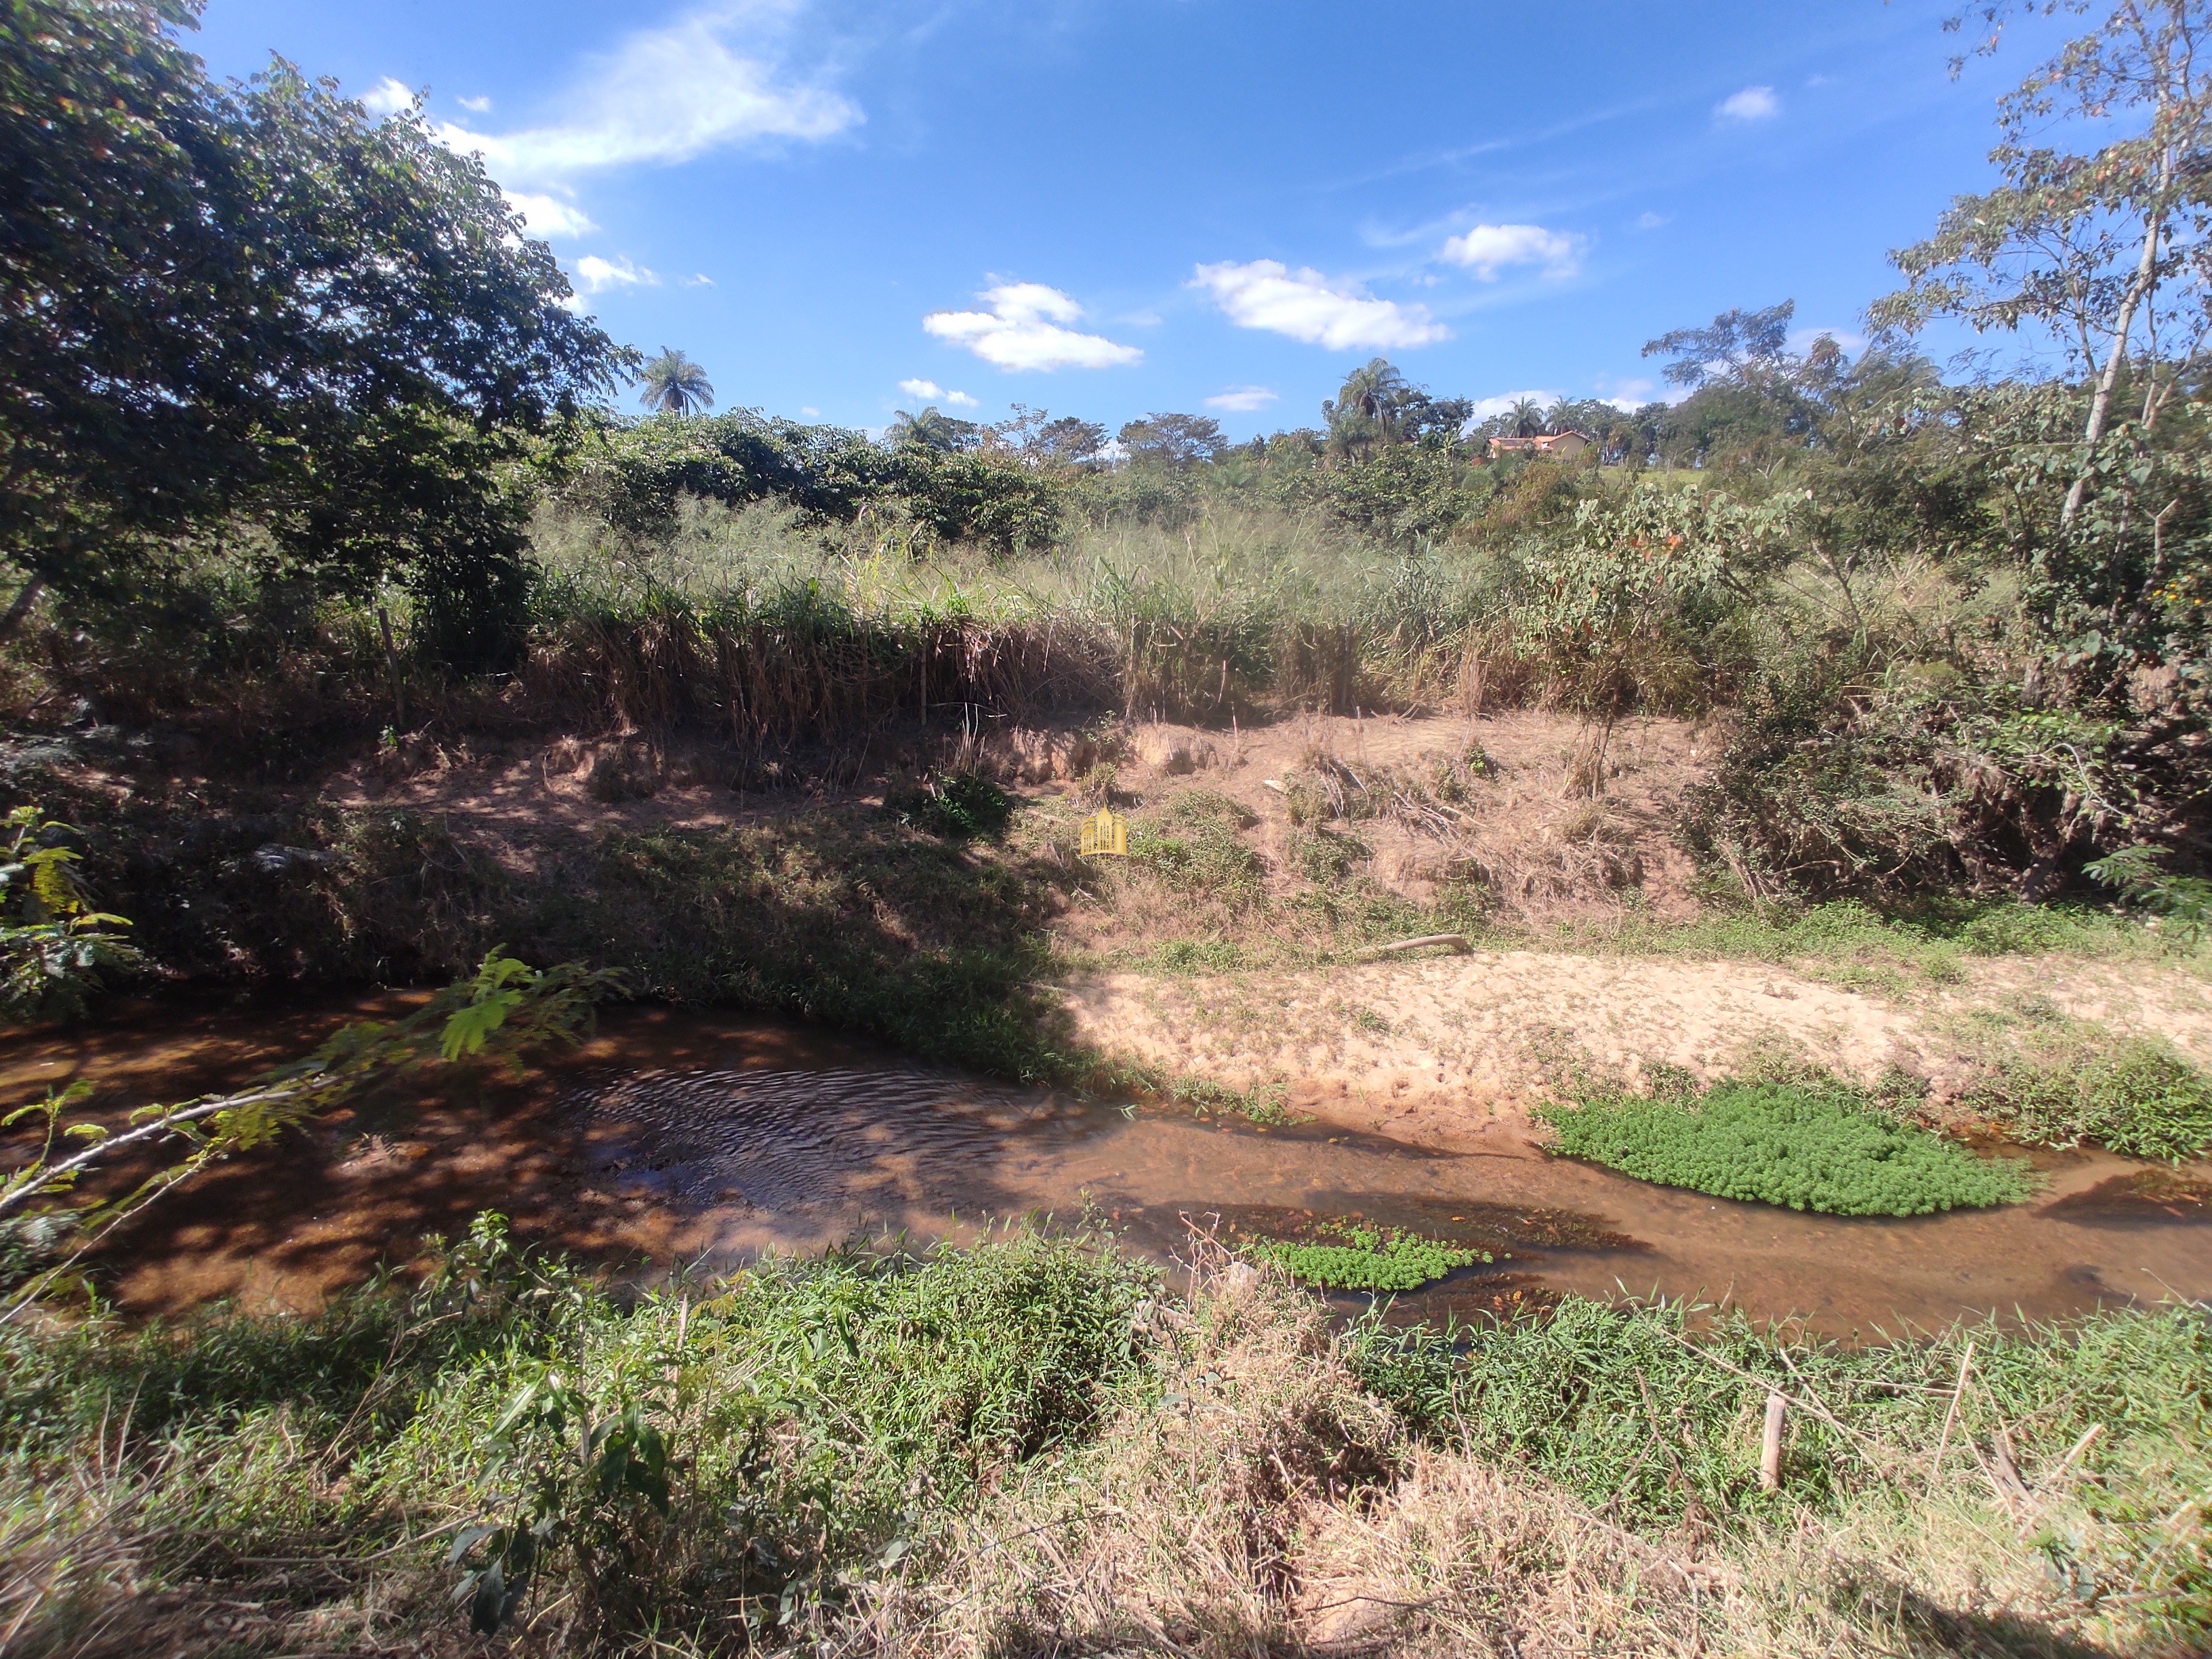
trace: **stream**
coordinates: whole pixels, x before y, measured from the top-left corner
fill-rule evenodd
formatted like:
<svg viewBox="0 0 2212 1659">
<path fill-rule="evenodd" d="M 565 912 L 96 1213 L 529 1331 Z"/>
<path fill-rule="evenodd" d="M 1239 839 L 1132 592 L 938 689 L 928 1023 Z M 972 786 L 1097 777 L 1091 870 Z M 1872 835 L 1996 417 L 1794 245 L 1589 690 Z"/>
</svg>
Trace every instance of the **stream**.
<svg viewBox="0 0 2212 1659">
<path fill-rule="evenodd" d="M 221 1296 L 250 1305 L 308 1306 L 384 1261 L 412 1259 L 425 1232 L 456 1233 L 477 1210 L 497 1207 L 526 1236 L 643 1274 L 680 1262 L 732 1263 L 769 1249 L 811 1251 L 859 1237 L 963 1238 L 1019 1217 L 1093 1222 L 1163 1261 L 1188 1249 L 1193 1227 L 1224 1239 L 1340 1215 L 1413 1228 L 1486 1249 L 1498 1259 L 1398 1302 L 1397 1318 L 1501 1312 L 1565 1293 L 1723 1299 L 1761 1319 L 1796 1315 L 1826 1335 L 1894 1338 L 1977 1315 L 2051 1318 L 2130 1301 L 2212 1297 L 2212 1183 L 2203 1165 L 2179 1173 L 2094 1151 L 2035 1154 L 2044 1186 L 2023 1205 L 1899 1220 L 1818 1217 L 1649 1185 L 1547 1154 L 1510 1127 L 1443 1152 L 1312 1124 L 1268 1128 L 992 1083 L 770 1022 L 720 1014 L 628 1008 L 608 1015 L 593 1040 L 518 1076 L 449 1074 L 380 1091 L 275 1149 L 223 1166 L 149 1212 L 105 1263 L 125 1307 L 165 1313 Z M 0 1097 L 11 1105 L 82 1076 L 108 1111 L 219 1086 L 308 1046 L 339 1018 L 398 1006 L 392 997 L 336 1006 L 197 1012 L 159 1006 L 118 1013 L 104 1025 L 0 1042 Z"/>
</svg>

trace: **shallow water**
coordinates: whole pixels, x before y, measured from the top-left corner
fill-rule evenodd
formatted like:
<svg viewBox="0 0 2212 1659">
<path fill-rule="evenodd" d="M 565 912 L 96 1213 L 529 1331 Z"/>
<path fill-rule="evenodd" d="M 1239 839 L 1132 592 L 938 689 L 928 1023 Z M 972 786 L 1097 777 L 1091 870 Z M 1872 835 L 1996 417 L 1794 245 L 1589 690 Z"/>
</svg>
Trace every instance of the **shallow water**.
<svg viewBox="0 0 2212 1659">
<path fill-rule="evenodd" d="M 1401 1313 L 1487 1310 L 1559 1292 L 1725 1298 L 1761 1318 L 1796 1314 L 1831 1334 L 1897 1334 L 1977 1314 L 2051 1317 L 2130 1300 L 2212 1297 L 2212 1218 L 2204 1169 L 2175 1175 L 2098 1152 L 2037 1156 L 2045 1187 L 2026 1205 L 1901 1220 L 1820 1218 L 1662 1188 L 1547 1156 L 1511 1132 L 1447 1153 L 1310 1125 L 1272 1130 L 993 1084 L 756 1020 L 632 1009 L 611 1015 L 592 1042 L 515 1081 L 447 1079 L 435 1087 L 384 1091 L 274 1155 L 240 1161 L 156 1210 L 111 1264 L 125 1304 L 164 1310 L 216 1295 L 304 1306 L 381 1259 L 405 1261 L 425 1231 L 453 1231 L 478 1208 L 500 1207 L 524 1231 L 598 1259 L 656 1267 L 898 1232 L 927 1241 L 1024 1215 L 1091 1218 L 1162 1259 L 1185 1248 L 1194 1225 L 1226 1237 L 1309 1216 L 1356 1215 L 1477 1243 L 1500 1258 L 1401 1304 Z M 157 1009 L 81 1034 L 0 1043 L 0 1088 L 11 1103 L 69 1075 L 92 1077 L 115 1107 L 204 1088 L 299 1049 L 355 1007 L 212 1014 Z"/>
<path fill-rule="evenodd" d="M 1938 1326 L 1969 1312 L 2048 1317 L 2124 1299 L 2212 1296 L 2212 1228 L 2200 1203 L 2142 1203 L 2130 1184 L 2144 1166 L 2099 1152 L 2039 1157 L 2048 1185 L 2030 1204 L 1901 1220 L 1823 1218 L 1663 1188 L 1547 1156 L 1517 1138 L 1473 1153 L 1443 1153 L 1310 1126 L 1277 1130 L 1081 1103 L 893 1063 L 805 1070 L 649 1070 L 585 1080 L 566 1102 L 589 1126 L 605 1176 L 712 1218 L 717 1254 L 830 1243 L 860 1231 L 941 1236 L 985 1215 L 1095 1213 L 1141 1249 L 1164 1255 L 1182 1246 L 1189 1227 L 1261 1227 L 1282 1212 L 1359 1216 L 1483 1243 L 1501 1257 L 1493 1271 L 1461 1275 L 1421 1301 L 1487 1304 L 1493 1279 L 1598 1297 L 1654 1293 L 1729 1300 L 1762 1316 L 1795 1313 L 1835 1334 Z"/>
</svg>

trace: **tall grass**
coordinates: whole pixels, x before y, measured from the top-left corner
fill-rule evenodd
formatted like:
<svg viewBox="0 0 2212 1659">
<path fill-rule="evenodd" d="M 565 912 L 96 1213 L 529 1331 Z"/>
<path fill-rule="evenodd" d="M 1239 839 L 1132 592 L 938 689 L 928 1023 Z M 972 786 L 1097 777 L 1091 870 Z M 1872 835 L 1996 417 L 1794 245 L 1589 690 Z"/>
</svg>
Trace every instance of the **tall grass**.
<svg viewBox="0 0 2212 1659">
<path fill-rule="evenodd" d="M 1052 553 L 1006 560 L 942 548 L 919 560 L 869 518 L 826 532 L 802 527 L 790 510 L 765 503 L 734 509 L 692 501 L 665 535 L 639 538 L 562 508 L 542 510 L 533 528 L 544 580 L 525 683 L 564 711 L 627 724 L 727 723 L 739 736 L 822 735 L 934 703 L 974 703 L 1019 718 L 1070 709 L 1115 709 L 1137 716 L 1224 720 L 1285 702 L 1347 712 L 1451 694 L 1468 627 L 1480 609 L 1480 568 L 1467 561 L 1409 556 L 1328 527 L 1315 516 L 1226 505 L 1176 527 L 1130 521 L 1079 527 Z"/>
</svg>

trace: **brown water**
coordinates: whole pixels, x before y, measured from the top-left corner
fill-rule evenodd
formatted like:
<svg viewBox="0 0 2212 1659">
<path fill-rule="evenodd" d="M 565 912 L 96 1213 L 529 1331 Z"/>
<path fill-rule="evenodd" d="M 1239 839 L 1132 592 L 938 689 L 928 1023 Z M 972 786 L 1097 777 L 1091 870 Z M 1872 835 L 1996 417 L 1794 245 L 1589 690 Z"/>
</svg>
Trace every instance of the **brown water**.
<svg viewBox="0 0 2212 1659">
<path fill-rule="evenodd" d="M 299 1305 L 489 1205 L 511 1213 L 520 1229 L 598 1259 L 653 1266 L 821 1247 L 865 1234 L 955 1238 L 1014 1217 L 1091 1218 L 1163 1259 L 1185 1246 L 1192 1225 L 1234 1232 L 1351 1214 L 1480 1243 L 1499 1258 L 1404 1304 L 1421 1312 L 1500 1308 L 1517 1296 L 1655 1294 L 1730 1301 L 1762 1317 L 1796 1314 L 1833 1334 L 1900 1333 L 1981 1313 L 2051 1317 L 2130 1300 L 2212 1297 L 2212 1183 L 2203 1168 L 2179 1176 L 2098 1152 L 2038 1156 L 2047 1185 L 2027 1205 L 1902 1220 L 1824 1218 L 1655 1187 L 1546 1155 L 1510 1129 L 1449 1152 L 1311 1126 L 1270 1130 L 996 1085 L 753 1020 L 637 1009 L 614 1015 L 588 1047 L 525 1078 L 386 1092 L 272 1156 L 238 1162 L 149 1217 L 112 1264 L 125 1303 L 162 1309 L 219 1294 Z M 27 1098 L 33 1085 L 82 1073 L 131 1099 L 186 1093 L 300 1048 L 344 1009 L 198 1016 L 154 1013 L 73 1037 L 0 1044 L 0 1098 Z"/>
</svg>

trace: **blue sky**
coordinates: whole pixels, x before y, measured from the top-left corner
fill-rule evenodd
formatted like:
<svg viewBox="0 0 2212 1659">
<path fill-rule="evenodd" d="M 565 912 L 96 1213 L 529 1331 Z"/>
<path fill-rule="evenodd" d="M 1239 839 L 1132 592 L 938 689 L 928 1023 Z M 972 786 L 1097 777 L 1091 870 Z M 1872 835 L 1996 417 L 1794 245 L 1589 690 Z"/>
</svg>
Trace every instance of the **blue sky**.
<svg viewBox="0 0 2212 1659">
<path fill-rule="evenodd" d="M 788 0 L 591 5 L 557 0 L 210 0 L 197 47 L 219 73 L 251 74 L 274 50 L 383 106 L 426 88 L 426 115 L 457 143 L 480 150 L 617 340 L 683 349 L 708 368 L 720 403 L 873 428 L 923 401 L 993 420 L 1017 402 L 1115 424 L 1150 410 L 1213 412 L 1233 434 L 1314 422 L 1346 369 L 1380 352 L 1441 395 L 1649 396 L 1657 376 L 1640 343 L 1729 307 L 1796 299 L 1800 323 L 1850 335 L 1867 301 L 1894 285 L 1885 251 L 1924 234 L 1952 194 L 1986 185 L 1995 96 L 2029 67 L 2032 37 L 1952 80 L 1942 4 L 1875 0 L 1318 4 L 1197 0 L 945 0 L 872 5 Z"/>
</svg>

